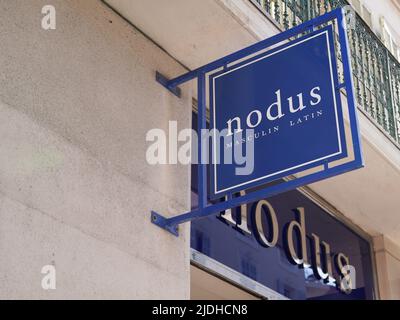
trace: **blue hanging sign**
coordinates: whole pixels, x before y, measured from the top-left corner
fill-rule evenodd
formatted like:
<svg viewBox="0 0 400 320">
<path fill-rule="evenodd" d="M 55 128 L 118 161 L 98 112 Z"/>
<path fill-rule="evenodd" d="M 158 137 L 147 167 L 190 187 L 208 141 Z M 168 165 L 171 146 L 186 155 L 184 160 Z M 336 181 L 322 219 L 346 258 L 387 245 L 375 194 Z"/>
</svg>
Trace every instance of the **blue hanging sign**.
<svg viewBox="0 0 400 320">
<path fill-rule="evenodd" d="M 325 14 L 184 74 L 170 80 L 157 72 L 156 80 L 175 95 L 180 96 L 179 85 L 197 78 L 198 110 L 198 131 L 206 129 L 206 92 L 209 87 L 209 104 L 211 112 L 211 149 L 210 180 L 207 174 L 207 164 L 201 161 L 197 167 L 198 187 L 198 207 L 174 217 L 166 217 L 156 212 L 151 212 L 151 222 L 178 236 L 180 224 L 198 219 L 257 200 L 269 197 L 360 168 L 364 166 L 353 85 L 349 44 L 347 36 L 345 11 L 339 8 Z M 202 133 L 198 138 L 198 159 L 203 160 L 204 141 Z M 341 90 L 346 92 L 346 112 L 342 111 Z M 340 57 L 342 78 L 338 77 L 337 57 Z M 345 135 L 344 114 L 348 115 L 348 124 Z M 208 201 L 213 199 L 225 197 L 225 201 Z M 225 156 L 231 154 L 231 161 L 226 161 Z M 249 192 L 237 194 L 240 189 Z"/>
<path fill-rule="evenodd" d="M 229 193 L 269 182 L 316 166 L 347 157 L 347 152 L 340 95 L 332 25 L 331 25 L 254 57 L 217 73 L 209 76 L 211 116 L 212 128 L 225 133 L 218 135 L 215 130 L 212 137 L 213 157 L 212 165 L 211 194 L 214 198 Z M 239 152 L 245 153 L 247 143 L 254 143 L 254 155 L 251 173 L 237 174 L 238 163 L 224 163 L 223 155 L 219 162 L 216 156 L 235 151 L 235 146 L 241 145 Z M 246 135 L 246 129 L 253 130 Z"/>
</svg>

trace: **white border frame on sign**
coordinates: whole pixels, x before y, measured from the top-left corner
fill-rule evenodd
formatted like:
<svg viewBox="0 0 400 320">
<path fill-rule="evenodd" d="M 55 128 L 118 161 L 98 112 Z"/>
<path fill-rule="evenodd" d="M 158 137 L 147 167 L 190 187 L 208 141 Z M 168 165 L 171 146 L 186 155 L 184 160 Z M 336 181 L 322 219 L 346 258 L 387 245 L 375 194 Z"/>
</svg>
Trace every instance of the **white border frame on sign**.
<svg viewBox="0 0 400 320">
<path fill-rule="evenodd" d="M 232 69 L 218 75 L 212 78 L 213 96 L 213 123 L 216 124 L 216 113 L 215 90 L 215 83 L 216 79 L 245 67 L 254 63 L 272 56 L 283 51 L 325 34 L 327 43 L 329 61 L 332 92 L 334 100 L 334 105 L 339 151 L 335 153 L 289 168 L 270 174 L 245 182 L 223 189 L 217 191 L 217 149 L 216 151 L 217 143 L 217 139 L 215 129 L 213 133 L 213 151 L 214 183 L 214 194 L 217 195 L 220 193 L 224 192 L 256 182 L 263 179 L 295 169 L 341 154 L 343 150 L 341 141 L 339 123 L 334 79 L 332 57 L 331 46 L 329 40 L 329 34 L 327 29 L 323 31 L 305 39 L 290 45 L 261 57 Z"/>
</svg>

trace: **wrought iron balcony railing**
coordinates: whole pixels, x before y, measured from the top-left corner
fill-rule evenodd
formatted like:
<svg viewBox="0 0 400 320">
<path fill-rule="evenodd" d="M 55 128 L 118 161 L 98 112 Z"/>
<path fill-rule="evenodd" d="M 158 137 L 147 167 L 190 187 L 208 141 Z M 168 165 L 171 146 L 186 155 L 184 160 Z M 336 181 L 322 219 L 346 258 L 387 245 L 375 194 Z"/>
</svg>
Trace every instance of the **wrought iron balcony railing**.
<svg viewBox="0 0 400 320">
<path fill-rule="evenodd" d="M 354 85 L 359 108 L 391 139 L 400 147 L 400 63 L 391 53 L 360 16 L 356 14 L 354 28 L 349 28 L 349 38 L 351 49 Z M 283 29 L 287 29 L 325 13 L 333 9 L 350 4 L 345 0 L 251 0 L 271 18 L 275 20 Z"/>
</svg>

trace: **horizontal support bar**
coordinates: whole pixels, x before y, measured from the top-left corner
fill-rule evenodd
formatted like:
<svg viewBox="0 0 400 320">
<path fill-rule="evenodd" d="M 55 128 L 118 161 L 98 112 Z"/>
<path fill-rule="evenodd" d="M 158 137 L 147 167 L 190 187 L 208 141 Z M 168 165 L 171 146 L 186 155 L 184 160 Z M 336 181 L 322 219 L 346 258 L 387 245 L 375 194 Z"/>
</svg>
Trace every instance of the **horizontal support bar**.
<svg viewBox="0 0 400 320">
<path fill-rule="evenodd" d="M 181 97 L 181 90 L 180 88 L 176 86 L 172 87 L 169 84 L 169 80 L 163 75 L 157 71 L 156 74 L 156 81 L 158 82 L 170 91 L 179 98 Z"/>
<path fill-rule="evenodd" d="M 208 64 L 170 80 L 168 80 L 167 87 L 169 88 L 173 88 L 181 84 L 196 78 L 200 72 L 206 73 L 224 66 L 230 63 L 241 59 L 251 54 L 283 41 L 293 36 L 297 35 L 306 30 L 313 30 L 313 26 L 317 26 L 339 17 L 342 9 L 338 8 L 323 15 L 305 22 L 286 31 L 280 33 L 256 43 L 238 51 L 216 60 Z"/>
<path fill-rule="evenodd" d="M 179 236 L 179 229 L 178 225 L 171 225 L 167 224 L 168 219 L 153 211 L 151 213 L 151 219 L 152 223 L 153 223 L 164 229 L 168 231 L 177 237 Z"/>
<path fill-rule="evenodd" d="M 264 189 L 252 192 L 243 196 L 236 197 L 229 200 L 208 206 L 202 209 L 198 209 L 170 218 L 166 218 L 152 211 L 152 221 L 153 223 L 177 236 L 178 236 L 178 225 L 187 222 L 202 218 L 230 209 L 237 207 L 243 204 L 270 197 L 281 193 L 286 192 L 305 185 L 316 182 L 329 177 L 333 177 L 349 171 L 364 167 L 363 160 L 359 158 L 352 161 L 332 168 L 328 168 L 321 172 L 317 172 L 313 174 L 304 177 L 298 178 Z"/>
</svg>

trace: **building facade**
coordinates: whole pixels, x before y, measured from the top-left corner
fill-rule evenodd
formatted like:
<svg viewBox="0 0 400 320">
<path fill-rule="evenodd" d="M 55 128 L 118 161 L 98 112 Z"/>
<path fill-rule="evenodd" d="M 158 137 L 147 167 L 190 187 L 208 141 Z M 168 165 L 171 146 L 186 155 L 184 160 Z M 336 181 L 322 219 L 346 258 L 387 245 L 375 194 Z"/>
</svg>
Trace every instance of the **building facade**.
<svg viewBox="0 0 400 320">
<path fill-rule="evenodd" d="M 0 0 L 0 179 L 0 299 L 300 299 L 400 299 L 400 32 L 400 3 L 396 0 L 328 0 L 172 0 L 168 1 L 128 0 Z M 172 120 L 178 125 L 174 130 L 196 128 L 197 106 L 197 85 L 190 82 L 182 86 L 180 99 L 155 81 L 156 71 L 172 78 L 341 6 L 350 5 L 356 12 L 353 29 L 349 31 L 353 75 L 365 161 L 365 168 L 180 226 L 180 236 L 176 237 L 152 224 L 150 218 L 152 209 L 171 217 L 197 206 L 196 167 L 189 164 L 152 165 L 146 158 L 149 145 L 148 132 L 155 128 L 170 132 Z M 276 248 L 264 248 L 245 223 L 260 202 L 275 214 L 278 225 L 283 226 L 294 221 L 298 223 L 298 238 L 305 238 L 294 250 L 305 248 L 310 266 L 301 270 L 288 259 L 284 230 L 280 232 Z M 336 287 L 343 265 L 353 266 L 355 289 L 346 294 Z M 330 246 L 329 259 L 318 261 L 317 240 Z M 322 279 L 328 268 L 332 269 L 326 281 Z"/>
</svg>

